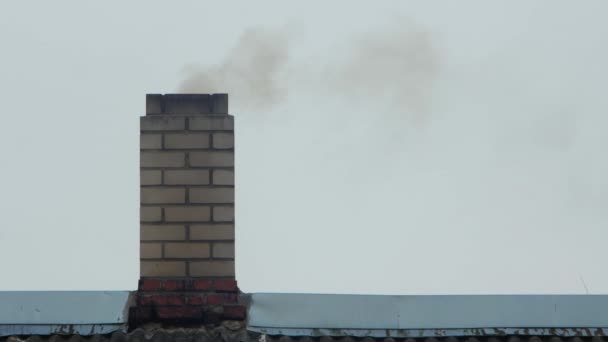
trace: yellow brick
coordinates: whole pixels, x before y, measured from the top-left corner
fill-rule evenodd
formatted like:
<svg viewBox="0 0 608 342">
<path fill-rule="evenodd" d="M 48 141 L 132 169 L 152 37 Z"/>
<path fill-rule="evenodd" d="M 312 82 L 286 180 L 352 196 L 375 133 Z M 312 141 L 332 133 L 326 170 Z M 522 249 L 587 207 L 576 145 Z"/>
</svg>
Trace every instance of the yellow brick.
<svg viewBox="0 0 608 342">
<path fill-rule="evenodd" d="M 140 207 L 140 221 L 145 222 L 157 222 L 161 220 L 161 208 L 157 207 Z"/>
<path fill-rule="evenodd" d="M 208 151 L 206 152 L 190 152 L 190 162 L 191 166 L 200 167 L 234 167 L 234 153 L 231 151 Z"/>
<path fill-rule="evenodd" d="M 213 140 L 213 148 L 220 149 L 230 149 L 234 147 L 234 137 L 233 133 L 214 133 L 212 138 Z"/>
<path fill-rule="evenodd" d="M 210 258 L 210 245 L 207 243 L 167 243 L 165 246 L 165 258 Z"/>
<path fill-rule="evenodd" d="M 185 154 L 182 152 L 169 152 L 160 151 L 156 152 L 140 152 L 140 167 L 181 167 L 185 166 Z"/>
<path fill-rule="evenodd" d="M 189 267 L 189 271 L 191 276 L 234 276 L 235 273 L 234 268 L 234 261 L 196 261 L 194 262 L 190 262 Z"/>
<path fill-rule="evenodd" d="M 186 236 L 186 231 L 185 226 L 179 225 L 141 225 L 140 230 L 140 241 L 155 240 L 163 240 L 167 241 L 174 240 L 185 240 Z"/>
<path fill-rule="evenodd" d="M 234 188 L 193 188 L 189 190 L 190 202 L 195 203 L 234 203 Z"/>
<path fill-rule="evenodd" d="M 146 187 L 140 189 L 140 199 L 141 203 L 146 204 L 166 204 L 185 203 L 185 189 L 177 188 L 150 188 Z"/>
<path fill-rule="evenodd" d="M 161 149 L 162 147 L 162 135 L 160 134 L 141 134 L 140 137 L 140 149 Z"/>
<path fill-rule="evenodd" d="M 165 148 L 170 149 L 202 149 L 209 148 L 209 135 L 205 133 L 181 133 L 177 134 L 165 134 Z"/>
<path fill-rule="evenodd" d="M 165 208 L 165 217 L 166 221 L 171 222 L 195 222 L 197 221 L 202 222 L 210 220 L 210 208 L 203 206 L 190 206 L 186 207 L 169 207 Z"/>
<path fill-rule="evenodd" d="M 140 246 L 140 258 L 143 259 L 150 259 L 161 258 L 162 256 L 162 245 L 159 243 L 141 243 Z"/>
<path fill-rule="evenodd" d="M 213 173 L 213 184 L 216 185 L 234 185 L 234 171 L 230 170 L 214 170 Z"/>
<path fill-rule="evenodd" d="M 212 248 L 213 250 L 213 257 L 216 258 L 230 258 L 234 259 L 235 255 L 235 247 L 234 243 L 214 243 Z"/>
<path fill-rule="evenodd" d="M 232 207 L 214 207 L 213 210 L 213 220 L 216 222 L 226 222 L 233 221 L 234 219 L 234 208 Z"/>
<path fill-rule="evenodd" d="M 190 226 L 190 239 L 195 240 L 234 240 L 235 234 L 234 225 L 230 224 L 208 224 L 206 225 L 194 225 Z"/>
<path fill-rule="evenodd" d="M 162 174 L 160 170 L 144 170 L 140 171 L 140 184 L 143 185 L 158 185 L 162 183 Z"/>
<path fill-rule="evenodd" d="M 165 276 L 169 277 L 176 276 L 186 276 L 186 262 L 182 261 L 140 261 L 140 276 L 145 277 L 149 277 L 158 276 L 162 277 Z"/>
<path fill-rule="evenodd" d="M 208 170 L 165 170 L 165 184 L 174 185 L 205 185 L 209 184 L 209 178 L 210 178 Z"/>
</svg>

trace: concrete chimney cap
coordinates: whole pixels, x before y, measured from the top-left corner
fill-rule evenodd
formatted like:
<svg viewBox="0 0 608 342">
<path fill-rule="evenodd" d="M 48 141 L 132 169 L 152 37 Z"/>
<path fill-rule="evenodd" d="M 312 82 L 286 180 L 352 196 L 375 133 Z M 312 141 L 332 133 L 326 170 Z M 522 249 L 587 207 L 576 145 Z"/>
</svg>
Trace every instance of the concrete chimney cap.
<svg viewBox="0 0 608 342">
<path fill-rule="evenodd" d="M 228 94 L 224 93 L 219 93 L 215 94 L 146 94 L 146 115 L 228 115 Z"/>
</svg>

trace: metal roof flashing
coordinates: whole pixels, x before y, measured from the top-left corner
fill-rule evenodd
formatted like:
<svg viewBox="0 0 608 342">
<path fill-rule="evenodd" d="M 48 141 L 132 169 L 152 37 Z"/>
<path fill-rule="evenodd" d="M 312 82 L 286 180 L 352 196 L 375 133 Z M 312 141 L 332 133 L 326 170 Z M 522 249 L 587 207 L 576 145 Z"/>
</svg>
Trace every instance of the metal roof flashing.
<svg viewBox="0 0 608 342">
<path fill-rule="evenodd" d="M 256 293 L 245 296 L 249 303 L 248 330 L 263 335 L 355 337 L 394 338 L 457 336 L 504 336 L 508 335 L 553 336 L 608 336 L 608 295 L 458 295 L 416 296 L 305 294 Z M 21 335 L 105 335 L 115 332 L 126 332 L 130 299 L 130 291 L 98 291 L 60 292 L 46 291 L 42 292 L 0 292 L 0 336 Z"/>
<path fill-rule="evenodd" d="M 126 331 L 127 326 L 130 291 L 8 291 L 0 293 L 0 336 L 19 335 L 78 334 L 82 335 L 105 334 L 117 331 Z"/>
<path fill-rule="evenodd" d="M 604 295 L 400 295 L 394 296 L 378 295 L 293 294 L 257 293 L 251 295 L 250 300 L 248 330 L 271 335 L 308 336 L 401 337 L 462 336 L 514 335 L 598 336 L 604 336 L 608 331 L 608 296 Z"/>
</svg>

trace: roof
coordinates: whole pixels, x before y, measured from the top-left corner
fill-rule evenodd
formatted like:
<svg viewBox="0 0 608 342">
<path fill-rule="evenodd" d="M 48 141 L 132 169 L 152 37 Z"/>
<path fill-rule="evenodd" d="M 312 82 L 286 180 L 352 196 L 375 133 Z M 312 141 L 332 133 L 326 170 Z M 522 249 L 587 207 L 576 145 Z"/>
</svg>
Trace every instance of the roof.
<svg viewBox="0 0 608 342">
<path fill-rule="evenodd" d="M 602 336 L 550 336 L 552 337 L 517 335 L 454 337 L 405 338 L 373 338 L 338 337 L 324 336 L 318 337 L 302 336 L 268 335 L 249 332 L 242 328 L 234 329 L 222 326 L 214 329 L 192 328 L 166 329 L 162 328 L 152 329 L 144 329 L 140 328 L 128 333 L 118 332 L 111 334 L 87 336 L 73 335 L 27 336 L 13 336 L 0 338 L 0 342 L 144 342 L 148 341 L 153 342 L 603 342 L 607 340 Z"/>
<path fill-rule="evenodd" d="M 128 292 L 24 292 L 0 293 L 3 305 L 0 309 L 0 337 L 0 342 L 5 342 L 10 336 L 10 342 L 28 341 L 71 342 L 87 341 L 92 342 L 190 341 L 231 342 L 251 341 L 268 342 L 318 341 L 323 342 L 361 340 L 406 341 L 410 339 L 432 339 L 466 341 L 472 337 L 490 341 L 490 337 L 510 338 L 508 342 L 518 342 L 512 336 L 536 336 L 567 339 L 575 336 L 588 338 L 608 335 L 608 295 L 481 295 L 415 296 L 254 293 L 246 296 L 249 306 L 247 330 L 244 322 L 226 321 L 217 326 L 172 329 L 166 326 L 145 325 L 127 333 L 127 310 L 129 298 Z"/>
<path fill-rule="evenodd" d="M 130 293 L 125 291 L 0 291 L 0 336 L 22 334 L 29 335 L 36 334 L 47 335 L 57 333 L 104 334 L 118 330 L 125 329 L 128 318 L 128 312 Z"/>
<path fill-rule="evenodd" d="M 31 335 L 19 336 L 12 336 L 0 337 L 0 342 L 141 342 L 145 341 L 160 342 L 178 341 L 183 342 L 251 342 L 259 340 L 260 334 L 254 333 L 248 333 L 245 328 L 244 323 L 235 321 L 227 321 L 216 327 L 176 328 L 165 328 L 152 324 L 141 327 L 127 333 L 121 331 L 117 331 L 110 334 L 96 334 L 88 336 L 76 334 Z"/>
<path fill-rule="evenodd" d="M 281 294 L 273 293 L 267 294 L 257 293 L 250 296 L 249 329 L 259 332 L 274 335 L 310 335 L 397 337 L 466 336 L 518 334 L 533 335 L 602 335 L 608 332 L 608 296 L 602 295 L 394 295 Z"/>
</svg>

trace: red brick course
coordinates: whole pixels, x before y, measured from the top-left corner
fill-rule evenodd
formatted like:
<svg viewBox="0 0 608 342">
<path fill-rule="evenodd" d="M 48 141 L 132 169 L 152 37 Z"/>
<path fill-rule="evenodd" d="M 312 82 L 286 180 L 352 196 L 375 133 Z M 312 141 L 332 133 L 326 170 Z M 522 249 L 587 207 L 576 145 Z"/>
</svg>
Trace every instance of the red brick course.
<svg viewBox="0 0 608 342">
<path fill-rule="evenodd" d="M 234 320 L 245 320 L 246 316 L 246 310 L 245 306 L 241 305 L 226 305 L 228 306 L 224 306 L 223 318 L 225 319 Z"/>
<path fill-rule="evenodd" d="M 236 280 L 234 279 L 216 279 L 214 283 L 214 288 L 219 291 L 225 291 L 230 292 L 237 291 L 237 287 Z"/>
<path fill-rule="evenodd" d="M 166 291 L 180 291 L 184 289 L 184 281 L 180 280 L 167 280 L 163 281 L 162 289 Z"/>
<path fill-rule="evenodd" d="M 185 323 L 216 323 L 222 320 L 246 320 L 246 306 L 239 304 L 239 292 L 235 278 L 187 278 L 181 279 L 145 278 L 140 280 L 137 296 L 137 306 L 131 310 L 131 314 L 138 325 L 148 322 Z"/>
<path fill-rule="evenodd" d="M 192 295 L 187 297 L 187 301 L 189 305 L 196 305 L 201 306 L 207 304 L 207 303 L 206 299 L 204 295 Z"/>
<path fill-rule="evenodd" d="M 193 290 L 204 291 L 210 291 L 215 289 L 213 280 L 205 279 L 195 279 L 191 281 L 191 285 L 189 288 Z"/>
<path fill-rule="evenodd" d="M 174 321 L 202 321 L 203 313 L 202 308 L 193 306 L 182 306 L 178 307 L 160 307 L 156 308 L 156 316 L 159 320 Z"/>
<path fill-rule="evenodd" d="M 216 278 L 218 279 L 202 278 L 176 279 L 174 278 L 169 279 L 157 278 L 142 278 L 139 283 L 139 291 L 144 292 L 167 291 L 165 292 L 178 291 L 200 291 L 207 292 L 211 291 L 226 292 L 238 292 L 237 281 L 233 278 Z"/>
<path fill-rule="evenodd" d="M 139 285 L 139 290 L 142 291 L 157 291 L 161 289 L 161 280 L 157 279 L 141 279 Z"/>
</svg>

